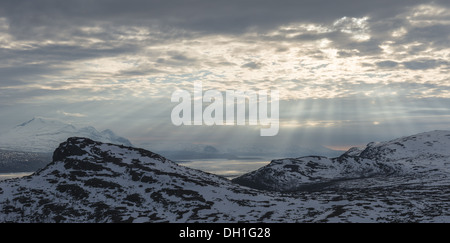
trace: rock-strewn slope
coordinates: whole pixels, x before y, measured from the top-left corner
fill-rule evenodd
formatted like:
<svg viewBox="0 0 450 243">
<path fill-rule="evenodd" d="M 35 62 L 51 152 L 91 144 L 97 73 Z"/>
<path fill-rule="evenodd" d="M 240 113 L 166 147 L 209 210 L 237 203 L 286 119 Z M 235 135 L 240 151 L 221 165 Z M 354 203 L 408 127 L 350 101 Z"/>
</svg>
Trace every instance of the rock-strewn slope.
<svg viewBox="0 0 450 243">
<path fill-rule="evenodd" d="M 399 177 L 403 176 L 420 178 L 446 175 L 450 174 L 450 131 L 434 131 L 396 139 L 388 142 L 376 143 L 370 143 L 363 149 L 353 148 L 337 158 L 330 158 L 315 156 L 287 159 L 275 160 L 266 166 L 232 180 L 239 184 L 255 188 L 276 191 L 293 191 L 311 188 L 321 185 L 330 185 L 336 182 L 352 179 L 376 177 Z"/>
</svg>

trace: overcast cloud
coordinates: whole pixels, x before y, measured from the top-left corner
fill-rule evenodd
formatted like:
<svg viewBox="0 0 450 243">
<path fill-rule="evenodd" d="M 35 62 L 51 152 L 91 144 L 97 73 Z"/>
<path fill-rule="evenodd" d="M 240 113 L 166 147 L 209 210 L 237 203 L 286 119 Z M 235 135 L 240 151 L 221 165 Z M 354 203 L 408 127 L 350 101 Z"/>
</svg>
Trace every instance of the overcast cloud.
<svg viewBox="0 0 450 243">
<path fill-rule="evenodd" d="M 317 144 L 338 146 L 342 142 L 343 130 L 349 134 L 344 145 L 356 144 L 367 140 L 389 138 L 394 135 L 405 135 L 430 129 L 449 129 L 450 63 L 450 1 L 394 0 L 365 1 L 357 0 L 311 0 L 269 1 L 265 0 L 195 1 L 146 1 L 68 0 L 62 1 L 0 1 L 0 114 L 2 121 L 0 133 L 32 116 L 53 116 L 115 130 L 134 141 L 165 137 L 159 133 L 170 133 L 172 138 L 192 139 L 193 134 L 185 129 L 173 127 L 169 120 L 171 107 L 170 94 L 177 88 L 191 90 L 194 81 L 202 81 L 205 89 L 279 89 L 283 102 L 280 140 L 291 138 L 300 131 L 311 134 L 318 129 L 327 129 L 328 133 Z M 197 136 L 206 143 L 219 143 L 220 137 L 208 140 L 203 135 Z M 306 103 L 317 112 L 309 113 Z M 374 132 L 359 132 L 365 127 Z M 411 107 L 413 103 L 420 104 L 420 108 Z"/>
</svg>

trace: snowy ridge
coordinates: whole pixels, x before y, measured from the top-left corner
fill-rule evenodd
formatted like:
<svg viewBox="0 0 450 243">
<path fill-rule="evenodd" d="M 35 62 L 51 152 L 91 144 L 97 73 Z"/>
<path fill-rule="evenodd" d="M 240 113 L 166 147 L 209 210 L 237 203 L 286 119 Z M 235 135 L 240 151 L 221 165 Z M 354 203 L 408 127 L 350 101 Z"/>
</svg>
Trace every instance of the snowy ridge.
<svg viewBox="0 0 450 243">
<path fill-rule="evenodd" d="M 387 142 L 377 143 L 369 143 L 365 149 L 359 154 L 359 157 L 387 162 L 408 159 L 413 159 L 422 157 L 426 158 L 441 157 L 446 157 L 450 156 L 450 131 L 432 131 L 404 137 Z"/>
<path fill-rule="evenodd" d="M 89 127 L 78 128 L 70 124 L 54 119 L 36 117 L 15 127 L 6 133 L 0 135 L 0 149 L 8 150 L 32 152 L 37 152 L 50 153 L 54 151 L 60 143 L 64 142 L 68 137 L 84 137 L 103 142 L 109 143 L 122 144 L 126 146 L 133 146 L 127 139 L 115 135 L 111 130 L 107 130 L 100 132 L 93 127 L 89 126 Z"/>
<path fill-rule="evenodd" d="M 245 202 L 250 195 L 254 200 L 254 204 L 268 207 L 271 198 L 263 195 L 259 195 L 253 190 L 243 189 L 224 178 L 182 166 L 146 150 L 97 142 L 84 138 L 70 138 L 54 152 L 54 162 L 31 176 L 16 180 L 2 182 L 0 189 L 0 221 L 47 222 L 173 222 L 200 221 L 223 221 L 235 213 L 236 208 L 228 207 L 236 202 Z M 242 210 L 254 220 L 262 216 L 264 212 L 251 212 L 253 207 L 243 207 Z M 22 216 L 21 209 L 25 207 L 27 216 Z"/>
<path fill-rule="evenodd" d="M 288 193 L 283 193 L 253 189 L 236 184 L 221 177 L 179 165 L 157 154 L 141 149 L 98 142 L 85 138 L 70 138 L 55 150 L 52 163 L 30 176 L 0 182 L 0 222 L 450 222 L 450 204 L 444 199 L 450 196 L 450 178 L 446 170 L 427 169 L 428 162 L 422 163 L 421 174 L 390 174 L 383 177 L 370 177 L 353 180 L 342 180 L 328 185 L 329 180 L 317 180 L 319 187 Z M 346 154 L 341 160 L 322 157 L 310 157 L 293 160 L 289 159 L 274 161 L 272 166 L 278 166 L 280 173 L 289 170 L 293 175 L 304 174 L 302 178 L 306 180 L 316 180 L 316 177 L 333 178 L 349 173 L 355 172 L 350 165 L 360 165 L 366 162 L 357 162 L 359 156 Z M 448 160 L 441 160 L 445 154 L 439 154 L 434 164 L 441 164 L 442 169 L 449 166 Z M 381 162 L 367 162 L 368 169 L 372 167 Z M 389 166 L 388 173 L 392 169 L 398 169 L 394 166 Z M 357 166 L 368 171 L 365 166 Z M 346 160 L 351 161 L 346 165 Z"/>
<path fill-rule="evenodd" d="M 364 149 L 352 148 L 338 158 L 329 158 L 317 156 L 304 157 L 291 159 L 274 160 L 264 167 L 236 178 L 233 181 L 239 184 L 259 189 L 278 191 L 293 191 L 308 187 L 315 183 L 331 182 L 335 181 L 378 176 L 393 176 L 426 174 L 430 176 L 436 174 L 450 174 L 450 131 L 434 131 L 396 139 L 388 142 L 376 143 L 369 143 Z"/>
</svg>

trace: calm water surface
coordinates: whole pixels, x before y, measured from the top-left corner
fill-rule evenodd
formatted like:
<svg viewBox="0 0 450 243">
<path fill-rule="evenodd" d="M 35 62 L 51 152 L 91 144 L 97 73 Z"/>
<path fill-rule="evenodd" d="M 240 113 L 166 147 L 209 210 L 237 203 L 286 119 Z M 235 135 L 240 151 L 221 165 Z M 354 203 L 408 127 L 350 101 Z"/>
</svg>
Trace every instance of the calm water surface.
<svg viewBox="0 0 450 243">
<path fill-rule="evenodd" d="M 30 175 L 34 172 L 20 172 L 18 173 L 0 173 L 0 181 L 8 179 L 21 177 Z"/>
<path fill-rule="evenodd" d="M 199 160 L 183 161 L 176 162 L 181 165 L 192 168 L 200 170 L 225 177 L 231 179 L 252 171 L 256 170 L 270 163 L 270 160 L 258 159 L 229 160 L 225 159 L 197 159 Z"/>
<path fill-rule="evenodd" d="M 256 170 L 266 165 L 270 162 L 269 160 L 259 159 L 239 159 L 235 160 L 219 159 L 196 159 L 198 160 L 181 161 L 177 161 L 178 164 L 188 167 L 200 170 L 225 177 L 231 179 L 252 171 Z M 21 172 L 19 173 L 0 173 L 0 181 L 8 179 L 21 177 L 30 175 L 34 172 Z"/>
</svg>

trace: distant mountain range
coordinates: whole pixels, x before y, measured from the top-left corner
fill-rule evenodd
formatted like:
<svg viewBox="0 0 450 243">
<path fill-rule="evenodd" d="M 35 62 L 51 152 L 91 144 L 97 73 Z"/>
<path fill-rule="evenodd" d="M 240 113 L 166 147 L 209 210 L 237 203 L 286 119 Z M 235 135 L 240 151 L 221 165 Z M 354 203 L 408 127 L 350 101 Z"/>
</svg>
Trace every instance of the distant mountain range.
<svg viewBox="0 0 450 243">
<path fill-rule="evenodd" d="M 184 160 L 207 159 L 217 158 L 232 159 L 249 158 L 247 157 L 270 159 L 294 156 L 298 157 L 299 156 L 319 154 L 330 157 L 337 156 L 343 153 L 340 151 L 332 150 L 321 146 L 317 146 L 313 148 L 309 148 L 293 144 L 281 147 L 270 144 L 255 145 L 251 144 L 224 144 L 220 146 L 216 146 L 203 144 L 196 144 L 185 142 L 154 142 L 150 143 L 142 143 L 138 146 L 163 155 L 168 158 L 174 160 Z"/>
<path fill-rule="evenodd" d="M 450 205 L 448 201 L 450 194 L 450 131 L 434 131 L 380 143 L 371 143 L 362 149 L 351 149 L 339 157 L 333 159 L 318 156 L 293 159 L 274 160 L 267 166 L 233 181 L 211 174 L 179 165 L 155 153 L 142 149 L 98 142 L 85 138 L 70 138 L 53 152 L 53 161 L 44 168 L 30 176 L 0 182 L 0 222 L 296 222 L 450 222 Z"/>
<path fill-rule="evenodd" d="M 127 146 L 132 146 L 130 141 L 122 137 L 118 136 L 110 130 L 98 131 L 93 126 L 78 128 L 71 124 L 54 119 L 36 117 L 15 127 L 9 131 L 0 135 L 0 149 L 14 151 L 36 152 L 45 153 L 52 153 L 59 145 L 70 137 L 84 137 L 107 143 L 121 144 Z"/>
<path fill-rule="evenodd" d="M 127 139 L 117 135 L 109 129 L 100 132 L 91 126 L 83 127 L 79 128 L 69 123 L 55 119 L 39 117 L 34 118 L 17 126 L 6 132 L 0 135 L 0 172 L 35 171 L 36 168 L 42 168 L 42 164 L 48 163 L 48 153 L 52 153 L 60 144 L 70 137 L 83 137 L 106 143 L 119 144 L 127 146 L 135 146 Z M 270 159 L 294 156 L 321 154 L 322 155 L 331 157 L 340 155 L 342 152 L 333 150 L 323 147 L 307 148 L 292 144 L 281 148 L 273 145 L 232 144 L 225 144 L 220 146 L 216 146 L 205 144 L 198 144 L 186 142 L 170 142 L 158 141 L 160 142 L 142 143 L 138 146 L 163 155 L 168 158 L 177 161 L 182 161 L 200 159 L 224 159 L 259 158 L 270 160 Z M 16 158 L 12 157 L 15 155 L 12 151 L 17 152 L 28 152 L 24 155 L 21 155 Z M 36 158 L 47 158 L 45 161 L 36 161 Z M 32 161 L 37 163 L 31 166 Z"/>
</svg>

